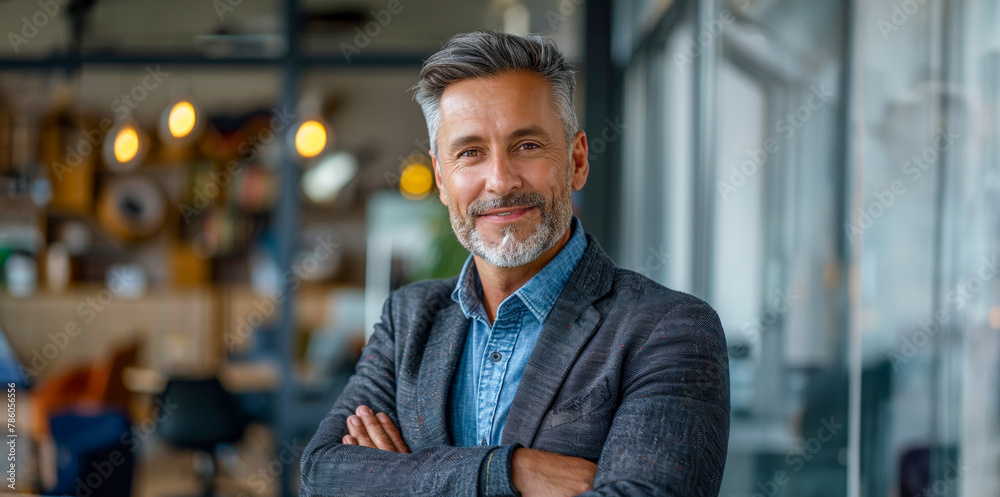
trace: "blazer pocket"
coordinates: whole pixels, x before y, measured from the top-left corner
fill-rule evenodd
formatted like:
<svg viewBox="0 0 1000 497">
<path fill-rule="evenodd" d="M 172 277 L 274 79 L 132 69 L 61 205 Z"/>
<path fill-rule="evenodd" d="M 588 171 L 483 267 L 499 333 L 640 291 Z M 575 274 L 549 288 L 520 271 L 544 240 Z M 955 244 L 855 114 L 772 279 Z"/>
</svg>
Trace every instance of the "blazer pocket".
<svg viewBox="0 0 1000 497">
<path fill-rule="evenodd" d="M 595 387 L 580 394 L 563 403 L 558 407 L 549 412 L 543 425 L 546 428 L 553 428 L 580 419 L 597 410 L 604 408 L 614 400 L 608 383 L 608 379 L 604 378 Z"/>
</svg>

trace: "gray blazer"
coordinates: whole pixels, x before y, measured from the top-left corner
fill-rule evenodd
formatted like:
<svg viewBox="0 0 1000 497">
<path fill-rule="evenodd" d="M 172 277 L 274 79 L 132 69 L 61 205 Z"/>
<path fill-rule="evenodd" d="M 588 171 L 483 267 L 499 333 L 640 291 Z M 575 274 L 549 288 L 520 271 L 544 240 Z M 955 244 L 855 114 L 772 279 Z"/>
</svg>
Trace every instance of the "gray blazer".
<svg viewBox="0 0 1000 497">
<path fill-rule="evenodd" d="M 719 319 L 710 306 L 693 296 L 668 289 L 639 274 L 616 267 L 589 233 L 587 249 L 547 318 L 518 387 L 499 446 L 453 447 L 446 416 L 450 388 L 470 323 L 450 296 L 457 279 L 420 281 L 393 292 L 347 386 L 304 451 L 301 463 L 301 496 L 366 495 L 517 495 L 510 481 L 510 457 L 516 447 L 526 447 L 589 459 L 598 465 L 591 495 L 718 496 L 726 456 L 729 426 L 729 384 L 726 342 Z M 413 453 L 402 454 L 339 443 L 346 433 L 346 418 L 361 404 L 390 415 Z"/>
</svg>

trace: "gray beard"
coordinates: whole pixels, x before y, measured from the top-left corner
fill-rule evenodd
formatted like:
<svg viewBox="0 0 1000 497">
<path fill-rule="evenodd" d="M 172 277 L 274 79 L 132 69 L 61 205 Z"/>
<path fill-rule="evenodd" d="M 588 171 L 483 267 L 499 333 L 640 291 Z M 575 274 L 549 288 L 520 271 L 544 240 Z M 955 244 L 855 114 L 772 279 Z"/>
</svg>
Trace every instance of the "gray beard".
<svg viewBox="0 0 1000 497">
<path fill-rule="evenodd" d="M 543 196 L 537 192 L 515 193 L 505 196 L 475 202 L 469 206 L 466 216 L 461 216 L 449 200 L 449 216 L 452 227 L 459 241 L 469 252 L 495 267 L 512 268 L 527 264 L 539 258 L 542 254 L 555 245 L 569 227 L 572 217 L 572 192 L 568 186 L 563 195 L 557 196 L 550 207 Z M 503 237 L 499 243 L 491 243 L 485 240 L 475 225 L 475 217 L 493 209 L 516 206 L 538 206 L 541 212 L 542 221 L 528 238 L 520 239 L 516 236 L 517 226 L 513 224 L 502 227 L 500 231 Z"/>
</svg>

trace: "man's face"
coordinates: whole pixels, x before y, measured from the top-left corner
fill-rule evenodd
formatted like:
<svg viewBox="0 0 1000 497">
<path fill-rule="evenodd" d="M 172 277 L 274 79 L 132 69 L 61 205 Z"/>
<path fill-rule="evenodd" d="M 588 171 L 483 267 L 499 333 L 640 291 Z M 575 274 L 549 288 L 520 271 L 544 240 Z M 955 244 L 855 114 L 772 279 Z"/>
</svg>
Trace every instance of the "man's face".
<svg viewBox="0 0 1000 497">
<path fill-rule="evenodd" d="M 497 267 L 517 267 L 535 260 L 562 237 L 572 218 L 572 191 L 583 187 L 588 173 L 586 138 L 582 131 L 577 133 L 570 150 L 549 83 L 540 75 L 524 72 L 511 72 L 488 78 L 471 78 L 451 84 L 444 91 L 439 107 L 441 122 L 437 135 L 437 153 L 432 153 L 436 180 L 442 202 L 448 207 L 452 226 L 460 242 L 473 254 Z"/>
</svg>

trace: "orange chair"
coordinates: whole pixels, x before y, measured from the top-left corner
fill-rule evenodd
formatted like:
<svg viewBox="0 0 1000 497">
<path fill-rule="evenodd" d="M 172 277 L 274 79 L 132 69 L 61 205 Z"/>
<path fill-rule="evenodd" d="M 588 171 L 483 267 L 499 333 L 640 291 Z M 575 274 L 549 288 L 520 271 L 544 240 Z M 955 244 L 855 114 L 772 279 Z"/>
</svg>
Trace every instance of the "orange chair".
<svg viewBox="0 0 1000 497">
<path fill-rule="evenodd" d="M 81 410 L 85 411 L 91 408 L 119 407 L 127 413 L 129 401 L 129 393 L 124 384 L 123 373 L 126 368 L 136 364 L 141 342 L 137 340 L 113 351 L 108 360 L 85 366 L 78 367 L 57 375 L 38 385 L 32 395 L 33 410 L 34 414 L 33 433 L 37 440 L 44 439 L 50 432 L 49 419 L 54 413 L 69 409 Z"/>
</svg>

